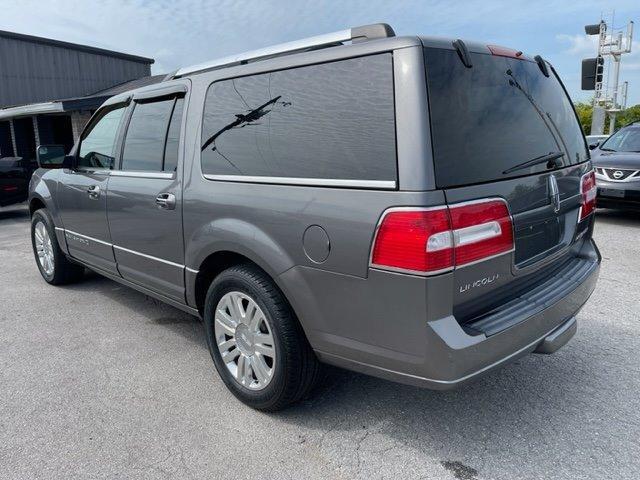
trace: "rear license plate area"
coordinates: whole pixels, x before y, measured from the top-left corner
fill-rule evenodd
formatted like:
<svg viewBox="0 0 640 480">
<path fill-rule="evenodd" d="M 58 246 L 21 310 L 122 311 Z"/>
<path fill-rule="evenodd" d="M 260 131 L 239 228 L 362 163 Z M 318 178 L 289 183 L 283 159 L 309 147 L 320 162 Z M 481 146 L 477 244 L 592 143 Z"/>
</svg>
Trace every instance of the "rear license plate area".
<svg viewBox="0 0 640 480">
<path fill-rule="evenodd" d="M 600 188 L 598 193 L 602 196 L 606 197 L 619 198 L 624 198 L 625 196 L 625 190 L 613 189 L 604 188 Z"/>
<path fill-rule="evenodd" d="M 560 241 L 561 235 L 561 226 L 558 217 L 548 217 L 548 218 L 536 221 L 530 221 L 525 224 L 517 226 L 515 240 L 515 261 L 516 265 L 523 263 L 539 254 L 557 246 Z"/>
</svg>

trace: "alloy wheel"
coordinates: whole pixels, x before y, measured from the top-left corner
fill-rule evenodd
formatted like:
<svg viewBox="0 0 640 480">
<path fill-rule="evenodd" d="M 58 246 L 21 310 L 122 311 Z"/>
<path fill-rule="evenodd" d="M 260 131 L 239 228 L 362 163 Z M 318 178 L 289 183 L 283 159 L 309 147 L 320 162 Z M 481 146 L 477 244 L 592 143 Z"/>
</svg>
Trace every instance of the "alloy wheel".
<svg viewBox="0 0 640 480">
<path fill-rule="evenodd" d="M 224 295 L 219 301 L 215 311 L 214 331 L 216 344 L 223 362 L 235 380 L 241 385 L 252 390 L 262 390 L 269 384 L 273 376 L 276 360 L 276 354 L 272 332 L 267 318 L 259 306 L 250 296 L 238 291 L 232 291 Z"/>
<path fill-rule="evenodd" d="M 52 243 L 47 228 L 43 222 L 40 221 L 36 223 L 34 230 L 35 246 L 39 262 L 43 270 L 48 277 L 54 274 L 54 255 Z"/>
</svg>

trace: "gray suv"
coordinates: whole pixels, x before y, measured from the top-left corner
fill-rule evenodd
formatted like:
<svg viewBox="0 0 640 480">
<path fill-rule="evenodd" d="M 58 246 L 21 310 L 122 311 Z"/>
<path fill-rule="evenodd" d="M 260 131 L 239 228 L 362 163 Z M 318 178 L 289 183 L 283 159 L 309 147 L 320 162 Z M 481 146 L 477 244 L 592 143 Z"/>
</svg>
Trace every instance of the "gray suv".
<svg viewBox="0 0 640 480">
<path fill-rule="evenodd" d="M 29 187 L 33 246 L 38 267 L 46 282 L 56 285 L 80 279 L 85 267 L 202 318 L 211 355 L 224 384 L 243 402 L 262 411 L 283 408 L 310 392 L 324 363 L 408 384 L 437 389 L 453 388 L 530 352 L 551 353 L 567 342 L 576 330 L 575 315 L 594 291 L 601 257 L 592 239 L 596 186 L 588 150 L 569 97 L 552 66 L 538 56 L 486 44 L 417 36 L 396 37 L 389 25 L 380 24 L 346 30 L 179 70 L 161 83 L 115 96 L 98 109 L 69 155 L 54 145 L 39 146 L 39 168 Z"/>
</svg>

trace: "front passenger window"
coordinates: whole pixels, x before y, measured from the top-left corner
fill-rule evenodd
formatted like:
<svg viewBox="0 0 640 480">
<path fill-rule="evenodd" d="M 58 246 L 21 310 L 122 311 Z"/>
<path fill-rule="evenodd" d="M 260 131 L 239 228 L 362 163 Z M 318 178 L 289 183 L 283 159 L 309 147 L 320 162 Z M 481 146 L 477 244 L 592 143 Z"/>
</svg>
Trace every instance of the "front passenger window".
<svg viewBox="0 0 640 480">
<path fill-rule="evenodd" d="M 78 161 L 78 167 L 89 168 L 110 169 L 114 168 L 115 149 L 118 130 L 125 108 L 126 107 L 122 106 L 109 111 L 98 120 L 85 135 L 81 142 Z"/>
</svg>

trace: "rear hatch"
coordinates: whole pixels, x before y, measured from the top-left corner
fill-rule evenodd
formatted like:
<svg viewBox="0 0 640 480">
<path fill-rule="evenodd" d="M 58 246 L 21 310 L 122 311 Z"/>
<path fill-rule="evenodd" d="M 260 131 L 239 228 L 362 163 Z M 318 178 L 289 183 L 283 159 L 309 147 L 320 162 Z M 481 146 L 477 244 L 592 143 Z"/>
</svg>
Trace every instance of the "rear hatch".
<svg viewBox="0 0 640 480">
<path fill-rule="evenodd" d="M 425 44 L 424 52 L 429 102 L 436 186 L 444 191 L 449 208 L 491 198 L 506 202 L 510 216 L 514 248 L 508 252 L 454 268 L 454 314 L 460 323 L 471 332 L 493 334 L 511 325 L 494 321 L 496 314 L 516 304 L 538 289 L 540 298 L 550 301 L 579 276 L 567 276 L 578 268 L 581 245 L 591 234 L 592 215 L 580 221 L 580 210 L 584 200 L 580 186 L 591 169 L 587 148 L 571 101 L 552 67 L 539 58 L 533 59 L 521 53 L 498 47 L 454 45 L 451 49 L 430 47 Z"/>
</svg>

